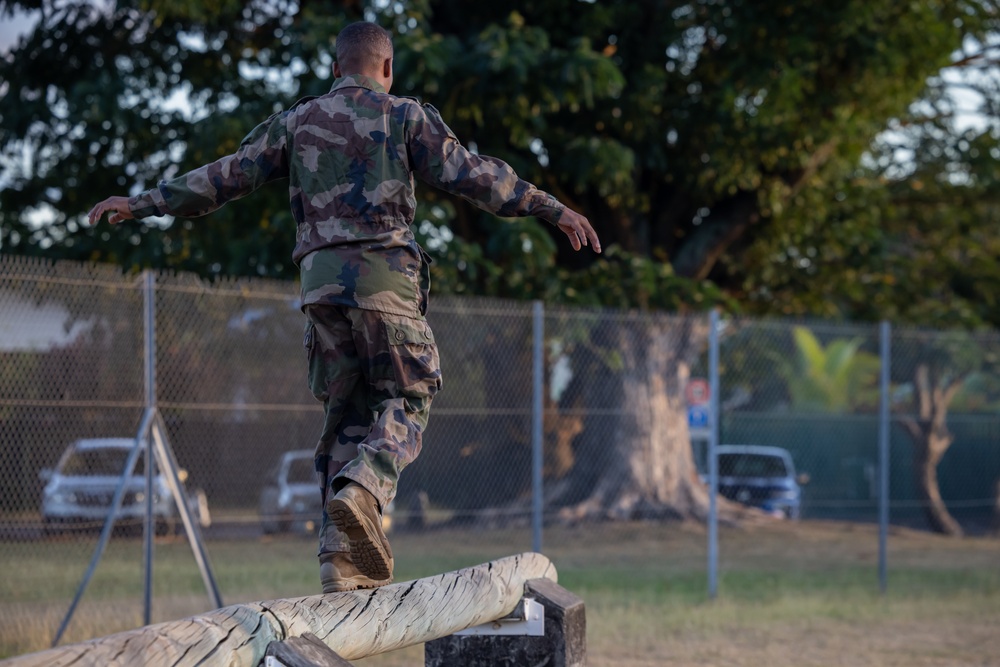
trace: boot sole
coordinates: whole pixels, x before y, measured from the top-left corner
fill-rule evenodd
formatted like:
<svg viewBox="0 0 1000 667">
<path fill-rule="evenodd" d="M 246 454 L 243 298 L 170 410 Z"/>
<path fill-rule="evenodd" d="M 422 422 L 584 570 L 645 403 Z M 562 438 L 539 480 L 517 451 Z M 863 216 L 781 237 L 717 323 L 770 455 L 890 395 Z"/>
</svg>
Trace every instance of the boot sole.
<svg viewBox="0 0 1000 667">
<path fill-rule="evenodd" d="M 382 580 L 376 581 L 364 576 L 358 576 L 338 580 L 334 583 L 323 586 L 323 594 L 350 591 L 361 589 L 372 589 L 384 586 L 393 582 L 391 578 Z"/>
<path fill-rule="evenodd" d="M 388 550 L 383 543 L 384 538 L 379 530 L 352 503 L 335 497 L 328 502 L 327 513 L 331 521 L 347 536 L 350 543 L 351 559 L 359 571 L 370 579 L 379 581 L 390 579 L 392 575 Z"/>
</svg>

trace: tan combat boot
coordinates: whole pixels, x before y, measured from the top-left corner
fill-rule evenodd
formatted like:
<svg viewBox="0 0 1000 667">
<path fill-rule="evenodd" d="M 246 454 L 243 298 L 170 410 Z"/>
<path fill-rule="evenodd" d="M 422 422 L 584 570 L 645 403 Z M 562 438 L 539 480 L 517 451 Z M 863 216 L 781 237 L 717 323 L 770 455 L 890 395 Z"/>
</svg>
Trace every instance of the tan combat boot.
<svg viewBox="0 0 1000 667">
<path fill-rule="evenodd" d="M 340 530 L 346 534 L 350 542 L 350 558 L 360 573 L 374 580 L 386 580 L 391 579 L 393 567 L 393 559 L 390 545 L 382 529 L 382 519 L 376 498 L 358 483 L 349 483 L 327 502 L 326 511 L 330 519 Z"/>
<path fill-rule="evenodd" d="M 354 564 L 349 553 L 337 552 L 322 555 L 320 562 L 320 577 L 323 593 L 330 593 L 380 587 L 392 582 L 391 578 L 379 580 L 372 579 L 362 574 Z"/>
</svg>

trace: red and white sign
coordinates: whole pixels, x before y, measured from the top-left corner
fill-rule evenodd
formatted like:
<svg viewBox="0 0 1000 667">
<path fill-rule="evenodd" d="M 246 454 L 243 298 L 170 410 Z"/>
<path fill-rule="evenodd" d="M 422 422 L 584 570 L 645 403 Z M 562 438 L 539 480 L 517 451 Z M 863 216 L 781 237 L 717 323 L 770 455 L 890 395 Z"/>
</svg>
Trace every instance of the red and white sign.
<svg viewBox="0 0 1000 667">
<path fill-rule="evenodd" d="M 703 378 L 691 378 L 688 383 L 685 390 L 686 398 L 688 406 L 696 406 L 708 404 L 711 395 L 710 386 L 707 380 Z"/>
</svg>

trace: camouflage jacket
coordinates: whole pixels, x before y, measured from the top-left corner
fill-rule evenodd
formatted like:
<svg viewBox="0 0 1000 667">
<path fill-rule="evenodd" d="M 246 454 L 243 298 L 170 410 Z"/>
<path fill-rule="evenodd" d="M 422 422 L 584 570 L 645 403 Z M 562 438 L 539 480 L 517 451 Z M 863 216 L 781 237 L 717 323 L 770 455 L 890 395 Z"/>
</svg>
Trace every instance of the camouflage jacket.
<svg viewBox="0 0 1000 667">
<path fill-rule="evenodd" d="M 325 303 L 357 307 L 412 317 L 423 317 L 429 286 L 429 259 L 414 239 L 410 226 L 415 216 L 414 176 L 434 186 L 464 198 L 483 209 L 503 217 L 536 216 L 555 224 L 565 208 L 558 200 L 521 179 L 501 160 L 471 153 L 463 147 L 435 109 L 409 98 L 390 96 L 376 81 L 357 75 L 336 79 L 329 94 L 300 101 L 290 109 L 276 114 L 250 132 L 236 152 L 130 198 L 130 209 L 136 217 L 171 215 L 190 217 L 204 215 L 270 181 L 287 177 L 291 209 L 298 227 L 293 259 L 300 267 L 303 304 Z"/>
</svg>

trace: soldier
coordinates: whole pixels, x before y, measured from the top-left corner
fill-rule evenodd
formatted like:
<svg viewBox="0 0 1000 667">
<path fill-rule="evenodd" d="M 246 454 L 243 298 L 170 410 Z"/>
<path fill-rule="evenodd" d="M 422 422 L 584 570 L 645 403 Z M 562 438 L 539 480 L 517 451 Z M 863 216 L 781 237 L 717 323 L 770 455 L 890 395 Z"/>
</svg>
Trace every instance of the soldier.
<svg viewBox="0 0 1000 667">
<path fill-rule="evenodd" d="M 441 386 L 438 350 L 426 317 L 430 259 L 415 240 L 410 227 L 415 215 L 414 176 L 502 217 L 537 216 L 559 227 L 576 251 L 588 245 L 600 253 L 600 241 L 587 219 L 517 176 L 504 161 L 467 152 L 433 107 L 389 94 L 393 79 L 393 48 L 390 33 L 373 23 L 361 22 L 347 26 L 337 35 L 333 87 L 327 95 L 301 100 L 289 109 L 272 116 L 249 133 L 236 152 L 130 198 L 115 196 L 96 204 L 88 216 L 93 225 L 109 212 L 109 222 L 163 215 L 199 217 L 274 180 L 287 178 L 291 208 L 298 227 L 293 258 L 300 270 L 309 384 L 316 398 L 324 403 L 325 418 L 316 453 L 325 510 L 320 531 L 319 559 L 323 592 L 379 587 L 392 581 L 393 556 L 381 526 L 381 511 L 394 497 L 400 472 L 418 455 L 431 401 Z"/>
</svg>

